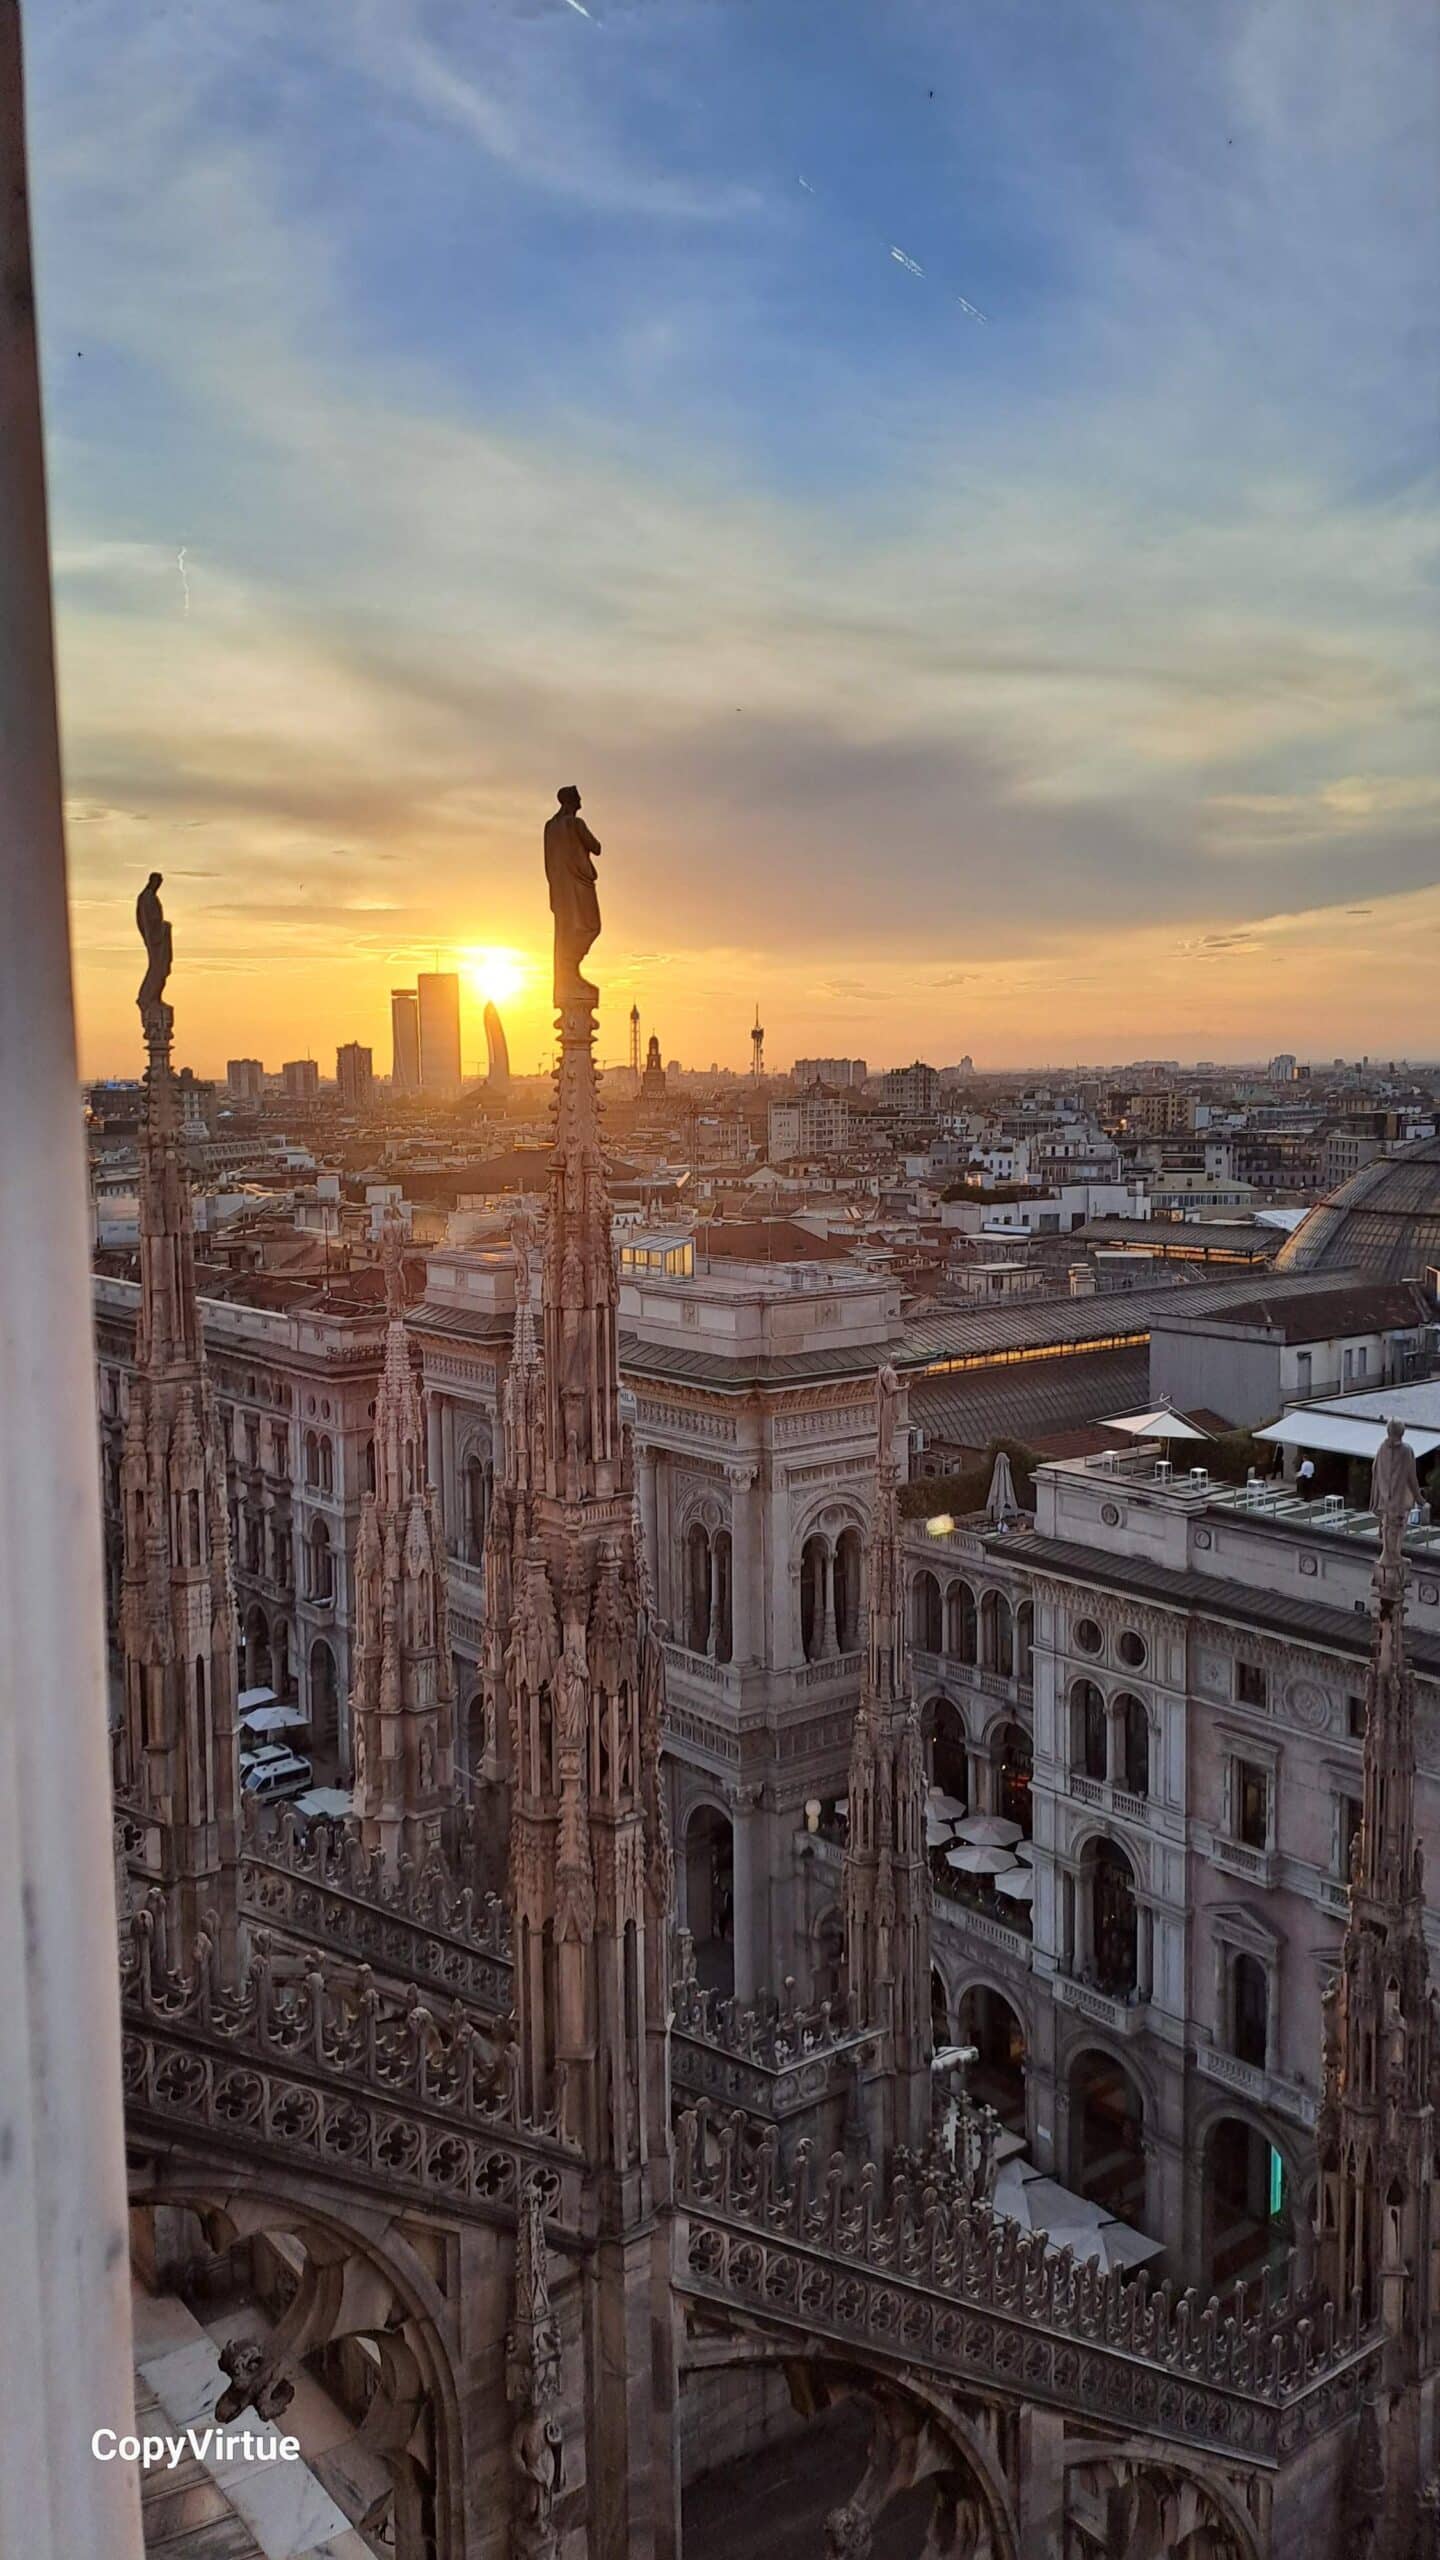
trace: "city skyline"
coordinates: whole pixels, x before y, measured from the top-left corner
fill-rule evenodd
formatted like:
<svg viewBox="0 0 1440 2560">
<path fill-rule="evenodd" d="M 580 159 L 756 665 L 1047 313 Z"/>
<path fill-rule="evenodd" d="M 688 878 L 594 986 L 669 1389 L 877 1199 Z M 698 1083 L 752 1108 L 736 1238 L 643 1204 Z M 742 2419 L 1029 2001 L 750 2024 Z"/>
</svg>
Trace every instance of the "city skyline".
<svg viewBox="0 0 1440 2560">
<path fill-rule="evenodd" d="M 520 1062 L 550 1047 L 532 910 L 539 826 L 557 783 L 576 778 L 607 853 L 606 989 L 678 1049 L 741 1064 L 757 998 L 777 1056 L 841 1044 L 889 1055 L 1261 1054 L 1422 1048 L 1440 900 L 1436 883 L 1430 387 L 1416 350 L 1436 234 L 1436 186 L 1420 97 L 1433 32 L 1409 0 L 1374 11 L 1231 0 L 1204 15 L 1020 8 L 972 21 L 926 4 L 749 12 L 624 6 L 316 8 L 303 35 L 267 0 L 138 24 L 112 0 L 94 0 L 32 29 L 32 123 L 84 1065 L 113 1068 L 128 1049 L 133 882 L 164 870 L 216 1051 L 383 1039 L 388 986 L 473 947 L 519 951 L 531 977 L 506 1010 Z"/>
</svg>

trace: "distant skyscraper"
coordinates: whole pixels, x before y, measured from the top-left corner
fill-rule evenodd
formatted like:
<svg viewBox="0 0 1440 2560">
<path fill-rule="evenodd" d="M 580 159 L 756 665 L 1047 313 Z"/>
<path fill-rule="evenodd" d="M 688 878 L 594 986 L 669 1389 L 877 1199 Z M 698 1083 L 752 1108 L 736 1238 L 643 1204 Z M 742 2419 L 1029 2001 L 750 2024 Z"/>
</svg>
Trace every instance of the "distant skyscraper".
<svg viewBox="0 0 1440 2560">
<path fill-rule="evenodd" d="M 227 1061 L 226 1080 L 228 1097 L 235 1101 L 257 1101 L 262 1098 L 264 1090 L 264 1070 L 261 1060 L 250 1058 L 240 1058 Z"/>
<path fill-rule="evenodd" d="M 630 1017 L 630 1071 L 634 1090 L 638 1095 L 641 1078 L 641 1016 L 638 1004 L 632 1005 Z"/>
<path fill-rule="evenodd" d="M 761 1024 L 758 1003 L 755 1010 L 754 1023 L 750 1035 L 752 1055 L 751 1070 L 754 1080 L 759 1081 L 764 1076 L 764 1032 Z"/>
<path fill-rule="evenodd" d="M 420 1084 L 420 1049 L 418 999 L 416 991 L 411 989 L 392 989 L 392 1086 L 396 1093 L 414 1093 Z"/>
<path fill-rule="evenodd" d="M 373 1053 L 369 1047 L 352 1042 L 336 1049 L 336 1079 L 340 1100 L 349 1108 L 363 1108 L 371 1102 L 373 1091 Z"/>
<path fill-rule="evenodd" d="M 417 980 L 420 1077 L 422 1091 L 436 1098 L 452 1098 L 460 1093 L 461 1077 L 459 976 L 452 972 L 419 973 Z"/>
<path fill-rule="evenodd" d="M 507 1040 L 499 1013 L 493 1002 L 486 1002 L 483 1019 L 486 1036 L 488 1068 L 487 1081 L 489 1090 L 498 1094 L 509 1093 L 511 1074 Z"/>
<path fill-rule="evenodd" d="M 308 1102 L 317 1099 L 319 1087 L 319 1070 L 317 1062 L 310 1058 L 286 1062 L 282 1068 L 282 1090 L 287 1101 Z"/>
</svg>

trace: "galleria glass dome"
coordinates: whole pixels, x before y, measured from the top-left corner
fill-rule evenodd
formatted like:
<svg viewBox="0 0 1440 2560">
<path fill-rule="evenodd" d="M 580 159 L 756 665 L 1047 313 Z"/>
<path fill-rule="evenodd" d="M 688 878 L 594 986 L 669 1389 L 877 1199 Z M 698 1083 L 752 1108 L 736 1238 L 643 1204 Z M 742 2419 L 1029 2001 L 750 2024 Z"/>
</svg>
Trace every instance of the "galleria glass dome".
<svg viewBox="0 0 1440 2560">
<path fill-rule="evenodd" d="M 1274 1269 L 1292 1272 L 1357 1271 L 1377 1280 L 1422 1279 L 1429 1268 L 1440 1264 L 1440 1138 L 1424 1140 L 1394 1156 L 1378 1158 L 1358 1170 L 1306 1216 L 1277 1254 Z"/>
</svg>

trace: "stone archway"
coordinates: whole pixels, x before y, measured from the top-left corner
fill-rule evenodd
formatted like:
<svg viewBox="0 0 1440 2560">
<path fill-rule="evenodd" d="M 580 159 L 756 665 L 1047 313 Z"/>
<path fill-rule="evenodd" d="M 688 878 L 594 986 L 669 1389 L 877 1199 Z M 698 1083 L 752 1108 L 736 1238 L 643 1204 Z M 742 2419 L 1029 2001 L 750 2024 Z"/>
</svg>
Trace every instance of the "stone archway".
<svg viewBox="0 0 1440 2560">
<path fill-rule="evenodd" d="M 823 2353 L 797 2354 L 775 2338 L 739 2326 L 730 2334 L 707 2333 L 682 2352 L 682 2400 L 697 2398 L 697 2412 L 681 2438 L 696 2450 L 686 2467 L 683 2546 L 687 2560 L 744 2560 L 772 2549 L 842 2560 L 864 2553 L 866 2560 L 1021 2560 L 1012 2484 L 998 2415 L 981 2404 L 960 2406 L 950 2394 L 912 2374 L 892 2378 Z M 698 2415 L 703 2394 L 720 2383 L 729 2424 L 722 2429 Z M 773 2385 L 782 2373 L 789 2390 L 779 2404 Z M 740 2402 L 749 2402 L 749 2424 L 736 2417 Z"/>
<path fill-rule="evenodd" d="M 1205 2457 L 1136 2442 L 1115 2446 L 1076 2441 L 1065 2448 L 1065 2560 L 1156 2560 L 1262 2560 L 1257 2535 L 1236 2488 Z"/>
<path fill-rule="evenodd" d="M 1099 2048 L 1087 2047 L 1073 2060 L 1069 2071 L 1071 2164 L 1069 2182 L 1076 2192 L 1099 2204 L 1121 2221 L 1142 2226 L 1146 2200 L 1146 2168 L 1144 2150 L 1145 2101 L 1140 2085 L 1122 2063 Z"/>
<path fill-rule="evenodd" d="M 734 1830 L 728 1817 L 714 1805 L 701 1804 L 690 1815 L 684 1833 L 685 1923 L 693 1943 L 696 1977 L 703 1986 L 730 1998 L 734 1991 Z"/>
<path fill-rule="evenodd" d="M 1202 2153 L 1203 2249 L 1206 2280 L 1219 2291 L 1253 2280 L 1282 2265 L 1295 2245 L 1294 2182 L 1289 2163 L 1263 2130 L 1242 2116 L 1228 2113 L 1217 2116 L 1206 2129 Z"/>
<path fill-rule="evenodd" d="M 1026 2074 L 1027 2048 L 1023 2020 L 1010 1998 L 986 1982 L 971 1983 L 959 1997 L 957 2041 L 975 2046 L 978 2059 L 970 2069 L 970 2088 L 975 2099 L 993 2107 L 1009 2131 L 1025 2134 L 1027 2122 Z"/>
<path fill-rule="evenodd" d="M 320 2462 L 333 2444 L 333 2412 L 351 2424 L 343 2462 L 343 2505 L 353 2528 L 402 2560 L 426 2560 L 464 2544 L 465 2462 L 448 2309 L 418 2257 L 388 2230 L 381 2240 L 363 2226 L 290 2191 L 286 2178 L 148 2161 L 131 2186 L 132 2256 L 144 2288 L 189 2308 L 198 2324 L 197 2348 L 213 2338 L 227 2383 L 214 2409 L 221 2424 L 243 2424 L 246 2412 L 283 2421 L 302 2379 L 318 2387 L 329 2409 L 315 2456 Z M 313 2397 L 296 2404 L 290 2421 L 316 2408 Z"/>
</svg>

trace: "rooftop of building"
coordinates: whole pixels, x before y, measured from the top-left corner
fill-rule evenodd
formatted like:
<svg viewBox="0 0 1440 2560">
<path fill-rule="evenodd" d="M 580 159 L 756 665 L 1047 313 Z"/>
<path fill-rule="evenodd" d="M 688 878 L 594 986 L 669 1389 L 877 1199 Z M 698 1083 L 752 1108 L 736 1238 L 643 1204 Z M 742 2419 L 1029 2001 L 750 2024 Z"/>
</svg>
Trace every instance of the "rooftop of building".
<svg viewBox="0 0 1440 2560">
<path fill-rule="evenodd" d="M 1425 1139 L 1393 1155 L 1377 1158 L 1361 1167 L 1312 1210 L 1282 1248 L 1275 1267 L 1287 1273 L 1334 1272 L 1341 1268 L 1375 1279 L 1419 1278 L 1440 1262 L 1440 1137 Z"/>
<path fill-rule="evenodd" d="M 1218 1328 L 1277 1339 L 1287 1345 L 1426 1326 L 1435 1322 L 1435 1303 L 1428 1289 L 1417 1281 L 1383 1281 L 1343 1278 L 1299 1298 L 1290 1295 L 1284 1283 L 1201 1312 L 1198 1318 L 1208 1332 Z M 1152 1320 L 1157 1329 L 1192 1329 L 1198 1322 L 1193 1293 L 1187 1293 L 1183 1307 L 1156 1311 Z"/>
</svg>

